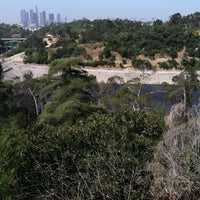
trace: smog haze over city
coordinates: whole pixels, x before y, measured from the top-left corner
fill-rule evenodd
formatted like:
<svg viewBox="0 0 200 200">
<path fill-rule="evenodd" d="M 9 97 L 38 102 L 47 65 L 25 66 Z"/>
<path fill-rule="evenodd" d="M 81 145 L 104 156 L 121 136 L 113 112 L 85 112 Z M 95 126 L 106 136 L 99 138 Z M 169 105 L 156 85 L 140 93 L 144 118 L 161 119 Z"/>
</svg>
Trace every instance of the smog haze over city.
<svg viewBox="0 0 200 200">
<path fill-rule="evenodd" d="M 16 24 L 20 23 L 20 10 L 23 9 L 28 11 L 35 8 L 37 5 L 39 13 L 40 12 L 45 10 L 48 13 L 53 13 L 56 15 L 60 12 L 62 22 L 67 20 L 69 22 L 73 20 L 78 19 L 86 18 L 91 20 L 98 19 L 106 19 L 104 18 L 116 19 L 116 18 L 136 20 L 147 21 L 152 21 L 155 19 L 168 20 L 171 15 L 178 12 L 182 15 L 187 15 L 199 11 L 200 7 L 199 0 L 139 0 L 86 0 L 34 0 L 29 0 L 31 1 L 23 0 L 1 0 L 0 23 L 12 24 Z"/>
</svg>

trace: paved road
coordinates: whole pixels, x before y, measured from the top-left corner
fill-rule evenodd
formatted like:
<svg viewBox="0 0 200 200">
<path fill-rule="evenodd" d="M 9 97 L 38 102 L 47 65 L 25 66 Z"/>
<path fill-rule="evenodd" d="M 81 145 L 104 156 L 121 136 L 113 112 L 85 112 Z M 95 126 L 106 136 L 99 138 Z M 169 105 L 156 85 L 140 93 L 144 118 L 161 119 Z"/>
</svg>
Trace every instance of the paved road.
<svg viewBox="0 0 200 200">
<path fill-rule="evenodd" d="M 151 71 L 143 71 L 145 72 L 130 70 L 101 70 L 91 69 L 87 69 L 88 73 L 96 76 L 98 82 L 106 82 L 108 79 L 109 78 L 113 76 L 119 76 L 123 78 L 124 80 L 125 81 L 130 80 L 134 78 L 139 77 L 141 81 L 142 81 L 147 84 L 159 84 L 163 82 L 166 82 L 170 84 L 172 83 L 172 78 L 177 75 L 180 74 L 180 71 L 155 71 L 157 72 Z"/>
<path fill-rule="evenodd" d="M 93 69 L 87 68 L 84 70 L 88 71 L 88 74 L 91 74 L 96 76 L 98 82 L 106 82 L 110 77 L 114 76 L 118 76 L 122 77 L 125 81 L 138 77 L 145 83 L 150 84 L 159 84 L 163 82 L 172 83 L 172 77 L 179 74 L 181 72 L 179 71 L 156 71 L 158 72 L 150 71 L 146 71 L 144 72 L 127 69 L 121 70 L 117 69 L 115 70 L 107 69 L 109 70 L 101 69 Z M 4 79 L 6 80 L 10 80 L 14 79 L 18 77 L 21 80 L 23 80 L 23 75 L 31 71 L 33 73 L 33 77 L 40 77 L 45 74 L 49 73 L 48 72 L 49 67 L 46 65 L 27 64 L 23 64 L 24 53 L 22 53 L 6 59 L 3 62 L 3 67 L 6 71 L 4 75 Z"/>
<path fill-rule="evenodd" d="M 48 73 L 48 71 L 49 67 L 46 65 L 26 64 L 23 63 L 24 53 L 21 53 L 6 59 L 2 61 L 3 68 L 5 72 L 4 75 L 4 79 L 7 80 L 12 80 L 18 78 L 21 80 L 23 80 L 23 78 L 24 74 L 28 73 L 31 71 L 33 75 L 34 78 L 43 76 L 43 75 Z"/>
</svg>

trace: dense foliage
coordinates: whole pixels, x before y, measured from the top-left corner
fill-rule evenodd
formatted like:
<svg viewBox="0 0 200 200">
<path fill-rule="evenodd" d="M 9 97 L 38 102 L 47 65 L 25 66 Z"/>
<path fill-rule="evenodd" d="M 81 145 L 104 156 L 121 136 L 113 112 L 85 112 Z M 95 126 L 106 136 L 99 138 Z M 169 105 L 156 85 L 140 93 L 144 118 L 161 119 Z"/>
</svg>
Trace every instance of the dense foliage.
<svg viewBox="0 0 200 200">
<path fill-rule="evenodd" d="M 2 111 L 1 114 L 5 118 L 1 120 L 0 135 L 0 199 L 7 199 L 110 199 L 125 199 L 129 198 L 134 199 L 150 195 L 148 192 L 152 183 L 152 172 L 146 169 L 146 164 L 153 159 L 153 153 L 156 145 L 160 140 L 165 127 L 163 117 L 152 110 L 142 111 L 142 106 L 135 111 L 128 106 L 129 103 L 139 102 L 140 97 L 132 96 L 135 92 L 127 93 L 125 97 L 126 88 L 131 87 L 137 93 L 141 87 L 139 83 L 136 86 L 126 85 L 121 89 L 122 95 L 117 97 L 122 100 L 117 103 L 114 98 L 109 100 L 114 101 L 117 109 L 109 108 L 100 93 L 98 84 L 93 76 L 88 76 L 86 72 L 78 67 L 83 61 L 78 58 L 67 58 L 53 61 L 47 77 L 43 77 L 39 79 L 33 79 L 32 74 L 25 74 L 24 81 L 13 84 L 12 93 L 10 93 L 10 98 L 12 113 L 6 116 Z M 126 106 L 121 106 L 122 102 L 126 102 Z M 115 83 L 111 79 L 108 84 Z M 2 103 L 1 108 L 6 109 Z M 4 82 L 0 83 L 6 87 Z M 143 101 L 149 101 L 143 98 Z M 3 92 L 0 96 L 3 97 Z"/>
<path fill-rule="evenodd" d="M 15 37 L 20 37 L 22 36 L 23 30 L 17 26 L 16 25 L 0 24 L 0 38 L 4 38 Z"/>
<path fill-rule="evenodd" d="M 164 134 L 163 139 L 159 144 L 157 148 L 157 152 L 155 156 L 155 161 L 151 164 L 151 169 L 155 177 L 151 193 L 152 192 L 154 195 L 154 199 L 172 199 L 195 200 L 199 199 L 200 193 L 200 162 L 199 158 L 200 154 L 199 137 L 200 130 L 199 121 L 199 105 L 194 108 L 194 112 L 198 115 L 188 121 L 190 122 L 186 124 L 181 124 L 177 125 L 172 122 L 170 125 L 170 129 Z"/>
<path fill-rule="evenodd" d="M 3 82 L 3 68 L 1 62 L 0 63 L 0 124 L 2 119 L 3 120 L 8 114 L 9 112 L 9 95 L 11 91 L 10 92 L 11 86 L 12 85 Z"/>
<path fill-rule="evenodd" d="M 56 59 L 70 57 L 79 56 L 87 61 L 90 61 L 91 66 L 95 66 L 92 61 L 91 55 L 87 51 L 83 44 L 94 44 L 100 42 L 104 44 L 105 50 L 102 50 L 99 61 L 115 61 L 115 58 L 112 52 L 118 52 L 123 57 L 133 59 L 134 63 L 138 55 L 143 55 L 151 59 L 155 59 L 158 55 L 161 57 L 169 57 L 172 61 L 178 58 L 178 52 L 183 51 L 183 57 L 187 57 L 196 59 L 200 57 L 199 30 L 199 12 L 186 16 L 182 16 L 178 13 L 172 15 L 168 21 L 164 22 L 160 20 L 156 20 L 152 22 L 148 22 L 134 21 L 126 19 L 124 20 L 118 19 L 112 20 L 108 19 L 91 21 L 86 19 L 75 21 L 65 24 L 53 24 L 44 27 L 37 31 L 22 45 L 20 47 L 26 51 L 26 62 L 44 63 L 48 63 Z M 41 41 L 45 37 L 50 34 L 59 40 L 48 48 L 45 48 L 45 43 Z M 159 67 L 167 69 L 172 68 L 172 64 L 177 68 L 177 64 L 173 62 L 173 63 L 161 63 Z M 101 65 L 108 65 L 105 63 L 101 62 Z M 48 41 L 52 41 L 50 37 Z M 149 64 L 147 68 L 151 68 Z"/>
<path fill-rule="evenodd" d="M 199 117 L 190 119 L 191 115 L 199 115 L 199 106 L 192 107 L 194 93 L 199 87 L 198 75 L 195 70 L 199 68 L 199 22 L 200 14 L 196 13 L 183 17 L 178 13 L 170 17 L 168 23 L 157 20 L 152 23 L 145 23 L 128 20 L 98 20 L 90 21 L 85 19 L 64 24 L 46 26 L 33 34 L 20 46 L 26 53 L 25 62 L 50 63 L 49 75 L 40 78 L 34 79 L 31 73 L 24 74 L 23 80 L 10 83 L 3 80 L 3 69 L 0 64 L 0 200 L 64 199 L 77 200 L 102 199 L 106 200 L 113 199 L 164 199 L 168 200 L 180 198 L 186 200 L 190 198 L 198 199 L 200 189 L 199 182 Z M 156 103 L 152 101 L 151 94 L 145 92 L 145 85 L 142 80 L 147 76 L 144 69 L 154 69 L 148 58 L 153 59 L 157 54 L 170 57 L 167 62 L 159 63 L 161 68 L 168 69 L 174 66 L 184 69 L 180 75 L 173 78 L 174 84 L 171 88 L 166 83 L 168 100 L 182 103 L 183 117 L 178 109 L 173 111 L 183 120 L 177 122 L 173 116 L 170 122 L 168 132 L 164 121 L 165 117 L 163 112 Z M 97 83 L 94 76 L 89 76 L 82 66 L 114 65 L 115 58 L 114 51 L 120 53 L 122 57 L 129 58 L 133 66 L 141 69 L 141 76 L 127 82 L 120 77 L 116 76 L 110 78 L 107 83 Z M 93 60 L 88 51 L 88 43 L 97 45 L 101 52 L 97 60 Z M 54 35 L 59 39 L 48 48 L 43 39 L 46 33 Z M 177 52 L 185 49 L 183 59 L 177 63 Z M 148 59 L 141 59 L 137 57 L 143 53 Z M 189 106 L 195 110 L 189 113 Z"/>
<path fill-rule="evenodd" d="M 165 55 L 166 54 L 173 58 L 177 58 L 177 52 L 181 50 L 186 46 L 186 54 L 192 57 L 200 57 L 199 40 L 199 36 L 197 31 L 199 31 L 199 19 L 200 13 L 198 12 L 191 15 L 186 16 L 182 16 L 178 13 L 171 16 L 169 21 L 163 23 L 161 20 L 157 20 L 152 23 L 144 23 L 139 21 L 123 20 L 119 19 L 113 20 L 105 19 L 107 20 L 95 20 L 92 22 L 88 20 L 73 22 L 68 27 L 78 26 L 82 25 L 82 29 L 77 29 L 77 34 L 80 34 L 81 36 L 80 42 L 84 43 L 93 42 L 105 42 L 106 47 L 112 50 L 119 52 L 123 57 L 127 57 L 131 58 L 137 55 L 143 54 L 149 57 L 153 57 L 157 54 Z"/>
<path fill-rule="evenodd" d="M 1 147 L 4 148 L 7 143 L 7 148 L 3 150 L 8 154 L 1 154 L 1 160 L 6 161 L 2 167 L 2 172 L 5 176 L 1 178 L 1 189 L 0 196 L 5 198 L 12 195 L 14 199 L 81 199 L 116 199 L 139 198 L 144 195 L 148 196 L 148 190 L 151 184 L 151 173 L 145 169 L 146 162 L 152 160 L 154 147 L 158 141 L 163 131 L 163 121 L 153 114 L 140 112 L 130 112 L 125 112 L 109 114 L 95 114 L 90 116 L 87 120 L 81 121 L 70 127 L 66 126 L 60 129 L 50 126 L 44 125 L 35 126 L 32 130 L 17 132 L 14 129 L 12 135 L 4 129 L 1 135 Z M 10 153 L 11 144 L 13 155 L 9 161 L 8 158 Z M 154 119 L 154 124 L 150 123 Z M 12 169 L 12 173 L 7 173 Z"/>
<path fill-rule="evenodd" d="M 4 43 L 1 39 L 2 38 L 6 38 L 17 37 L 15 38 L 22 37 L 26 37 L 30 35 L 30 31 L 29 30 L 25 30 L 21 28 L 16 25 L 10 25 L 2 23 L 3 24 L 0 24 L 0 54 L 4 53 L 5 52 L 10 49 L 12 48 L 9 46 L 16 46 L 16 43 Z M 15 49 L 14 51 L 16 51 Z M 20 51 L 22 51 L 21 49 Z M 18 51 L 19 53 L 19 50 Z"/>
</svg>

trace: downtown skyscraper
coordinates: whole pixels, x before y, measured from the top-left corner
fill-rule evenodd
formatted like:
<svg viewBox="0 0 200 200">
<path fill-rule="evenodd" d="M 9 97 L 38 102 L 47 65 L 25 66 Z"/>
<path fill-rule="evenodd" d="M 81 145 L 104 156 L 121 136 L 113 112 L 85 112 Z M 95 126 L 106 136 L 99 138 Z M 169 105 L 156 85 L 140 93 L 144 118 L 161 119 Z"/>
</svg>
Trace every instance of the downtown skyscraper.
<svg viewBox="0 0 200 200">
<path fill-rule="evenodd" d="M 47 11 L 43 11 L 41 12 L 40 13 L 40 26 L 44 26 L 47 25 L 46 12 Z"/>
<path fill-rule="evenodd" d="M 32 26 L 39 27 L 39 22 L 38 9 L 36 5 L 35 9 L 35 13 L 31 8 L 30 13 L 30 24 L 28 25 Z"/>
<path fill-rule="evenodd" d="M 39 26 L 39 22 L 38 9 L 36 5 L 35 11 L 31 9 L 28 13 L 27 11 L 23 9 L 20 11 L 21 23 L 23 27 L 33 27 L 37 29 Z"/>
<path fill-rule="evenodd" d="M 57 23 L 61 23 L 61 17 L 59 13 L 58 13 L 56 17 L 55 17 L 53 13 L 46 14 L 46 11 L 42 11 L 40 12 L 39 13 L 38 8 L 36 5 L 35 10 L 31 9 L 30 9 L 28 13 L 26 10 L 22 9 L 20 12 L 21 23 L 22 27 L 27 28 L 34 30 L 38 29 L 40 27 L 50 24 Z M 48 15 L 48 20 L 47 18 Z"/>
<path fill-rule="evenodd" d="M 55 22 L 54 14 L 52 13 L 50 13 L 49 16 L 49 24 L 51 24 Z"/>
<path fill-rule="evenodd" d="M 26 10 L 22 9 L 20 13 L 21 19 L 21 23 L 23 27 L 28 27 L 29 23 L 29 14 L 30 13 L 26 12 Z"/>
</svg>

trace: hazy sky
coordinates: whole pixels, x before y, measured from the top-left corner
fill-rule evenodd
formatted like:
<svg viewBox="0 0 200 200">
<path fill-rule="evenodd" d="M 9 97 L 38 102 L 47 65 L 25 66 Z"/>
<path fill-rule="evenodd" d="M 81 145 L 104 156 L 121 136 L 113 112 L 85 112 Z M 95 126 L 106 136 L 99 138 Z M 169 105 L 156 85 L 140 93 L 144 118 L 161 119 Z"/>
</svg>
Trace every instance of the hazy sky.
<svg viewBox="0 0 200 200">
<path fill-rule="evenodd" d="M 119 18 L 136 19 L 134 20 L 150 21 L 156 19 L 168 20 L 171 15 L 178 12 L 183 15 L 187 15 L 196 12 L 200 12 L 200 0 L 0 0 L 0 23 L 20 23 L 20 10 L 24 9 L 28 11 L 31 9 L 35 9 L 36 4 L 38 6 L 38 10 L 41 11 L 45 10 L 47 13 L 61 14 L 61 18 L 67 17 L 68 21 L 72 21 L 74 19 L 78 19 L 87 18 L 92 20 L 100 18 L 108 18 L 112 19 Z"/>
</svg>

